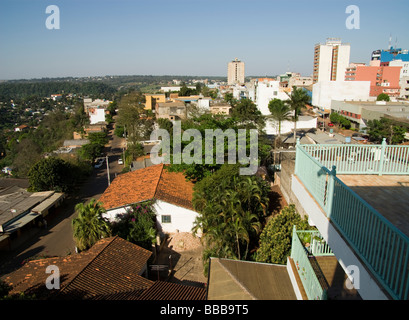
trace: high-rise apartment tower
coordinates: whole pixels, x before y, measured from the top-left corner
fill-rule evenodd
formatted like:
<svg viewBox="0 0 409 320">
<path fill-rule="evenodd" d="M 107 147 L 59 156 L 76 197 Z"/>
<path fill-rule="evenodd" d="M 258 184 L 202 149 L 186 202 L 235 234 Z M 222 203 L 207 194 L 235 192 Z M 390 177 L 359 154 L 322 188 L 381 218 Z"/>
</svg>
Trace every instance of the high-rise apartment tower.
<svg viewBox="0 0 409 320">
<path fill-rule="evenodd" d="M 245 67 L 244 62 L 240 61 L 239 59 L 235 58 L 236 59 L 228 63 L 228 72 L 227 76 L 228 80 L 228 85 L 241 84 L 243 84 L 245 79 Z"/>
<path fill-rule="evenodd" d="M 341 43 L 341 40 L 336 38 L 328 38 L 325 44 L 316 44 L 314 50 L 313 84 L 322 81 L 344 81 L 346 68 L 349 66 L 350 52 L 350 44 Z"/>
</svg>

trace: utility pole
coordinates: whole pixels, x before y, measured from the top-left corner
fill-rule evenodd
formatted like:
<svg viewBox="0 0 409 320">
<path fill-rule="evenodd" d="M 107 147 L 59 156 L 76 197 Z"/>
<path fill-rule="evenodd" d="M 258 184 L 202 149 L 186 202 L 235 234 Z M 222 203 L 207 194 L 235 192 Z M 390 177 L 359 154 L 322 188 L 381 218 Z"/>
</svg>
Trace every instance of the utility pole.
<svg viewBox="0 0 409 320">
<path fill-rule="evenodd" d="M 107 171 L 108 187 L 110 184 L 110 178 L 109 167 L 108 156 L 106 156 Z"/>
</svg>

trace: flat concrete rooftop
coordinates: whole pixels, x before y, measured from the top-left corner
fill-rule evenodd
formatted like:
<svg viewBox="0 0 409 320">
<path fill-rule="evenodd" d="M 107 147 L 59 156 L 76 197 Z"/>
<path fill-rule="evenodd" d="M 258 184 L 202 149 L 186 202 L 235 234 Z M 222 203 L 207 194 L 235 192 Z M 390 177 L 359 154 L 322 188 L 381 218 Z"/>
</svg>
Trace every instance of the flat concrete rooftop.
<svg viewBox="0 0 409 320">
<path fill-rule="evenodd" d="M 409 175 L 337 175 L 337 177 L 388 220 L 409 237 Z"/>
</svg>

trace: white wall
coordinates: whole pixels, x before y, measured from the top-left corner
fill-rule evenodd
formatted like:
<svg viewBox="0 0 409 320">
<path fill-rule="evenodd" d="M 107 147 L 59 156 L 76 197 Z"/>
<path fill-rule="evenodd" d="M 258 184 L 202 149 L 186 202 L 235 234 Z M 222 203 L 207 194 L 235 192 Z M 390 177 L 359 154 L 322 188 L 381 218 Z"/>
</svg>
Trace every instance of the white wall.
<svg viewBox="0 0 409 320">
<path fill-rule="evenodd" d="M 180 232 L 191 232 L 192 227 L 195 220 L 198 215 L 198 213 L 194 211 L 165 202 L 160 200 L 156 200 L 154 207 L 157 213 L 157 219 L 158 223 L 164 232 L 168 232 L 171 233 L 177 230 Z M 162 215 L 171 215 L 171 223 L 161 223 L 161 219 Z"/>
<path fill-rule="evenodd" d="M 210 100 L 212 99 L 204 98 L 200 98 L 202 99 L 198 99 L 197 104 L 199 108 L 204 108 L 208 110 L 210 110 Z"/>
<path fill-rule="evenodd" d="M 313 84 L 312 99 L 312 106 L 328 109 L 330 109 L 331 105 L 331 100 L 336 100 L 340 101 L 347 100 L 358 100 L 367 101 L 371 98 L 369 97 L 370 85 L 370 81 L 321 81 Z"/>
<path fill-rule="evenodd" d="M 345 75 L 346 69 L 349 65 L 350 57 L 350 46 L 348 45 L 340 45 L 338 48 L 338 57 L 336 75 L 336 81 L 344 81 L 345 79 Z"/>
<path fill-rule="evenodd" d="M 332 54 L 332 46 L 322 45 L 320 45 L 319 62 L 318 77 L 318 81 L 329 81 L 331 78 L 331 74 Z"/>
<path fill-rule="evenodd" d="M 300 129 L 307 129 L 316 128 L 317 126 L 317 118 L 309 116 L 300 116 L 298 121 L 297 122 L 297 130 Z M 266 121 L 266 126 L 265 128 L 266 134 L 271 135 L 277 135 L 278 133 L 278 122 L 275 121 L 271 119 L 270 119 Z M 281 124 L 281 134 L 284 134 L 292 132 L 294 128 L 294 122 L 292 121 L 283 121 Z"/>
<path fill-rule="evenodd" d="M 279 81 L 268 81 L 264 82 L 258 82 L 256 89 L 256 99 L 255 103 L 260 111 L 264 115 L 270 115 L 268 107 L 268 103 L 273 99 L 287 100 L 289 99 L 288 95 L 284 92 L 280 92 L 279 87 Z"/>
<path fill-rule="evenodd" d="M 357 266 L 359 271 L 359 289 L 357 286 L 356 288 L 363 299 L 376 300 L 386 300 L 387 298 L 382 289 L 372 277 L 372 276 L 366 269 L 354 252 L 330 222 L 323 212 L 321 208 L 306 189 L 303 184 L 294 174 L 292 177 L 291 188 L 294 194 L 303 207 L 308 216 L 310 224 L 315 225 L 334 253 L 341 267 L 345 270 L 350 266 Z"/>
<path fill-rule="evenodd" d="M 161 200 L 156 200 L 153 206 L 157 216 L 157 223 L 159 228 L 164 232 L 172 233 L 177 231 L 182 232 L 191 232 L 192 227 L 195 220 L 199 213 L 182 207 L 177 206 Z M 102 216 L 110 221 L 115 221 L 118 214 L 124 214 L 129 206 L 119 208 L 110 210 L 108 210 Z M 162 215 L 171 215 L 171 223 L 161 223 L 162 219 Z"/>
<path fill-rule="evenodd" d="M 105 109 L 101 108 L 99 109 L 94 109 L 94 112 L 89 112 L 90 124 L 95 124 L 100 122 L 104 122 L 105 120 Z"/>
</svg>

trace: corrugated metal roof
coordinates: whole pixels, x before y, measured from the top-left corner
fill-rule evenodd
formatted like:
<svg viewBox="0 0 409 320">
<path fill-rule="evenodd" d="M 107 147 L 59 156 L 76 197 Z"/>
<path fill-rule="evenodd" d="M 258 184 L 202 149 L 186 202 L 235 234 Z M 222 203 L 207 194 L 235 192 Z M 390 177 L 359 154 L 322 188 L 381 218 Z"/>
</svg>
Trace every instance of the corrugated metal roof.
<svg viewBox="0 0 409 320">
<path fill-rule="evenodd" d="M 285 265 L 281 265 L 233 260 L 229 259 L 211 258 L 209 274 L 208 295 L 208 300 L 247 300 L 251 299 L 270 300 L 295 300 L 297 299 Z"/>
<path fill-rule="evenodd" d="M 31 210 L 31 211 L 36 213 L 43 214 L 43 212 L 47 210 L 57 202 L 63 199 L 64 198 L 64 194 L 62 193 L 54 193 L 52 196 L 42 202 Z"/>
<path fill-rule="evenodd" d="M 168 282 L 160 281 L 156 281 L 152 286 L 143 292 L 140 296 L 135 299 L 140 300 L 205 300 L 206 294 L 206 288 L 202 287 L 191 286 Z"/>
</svg>

